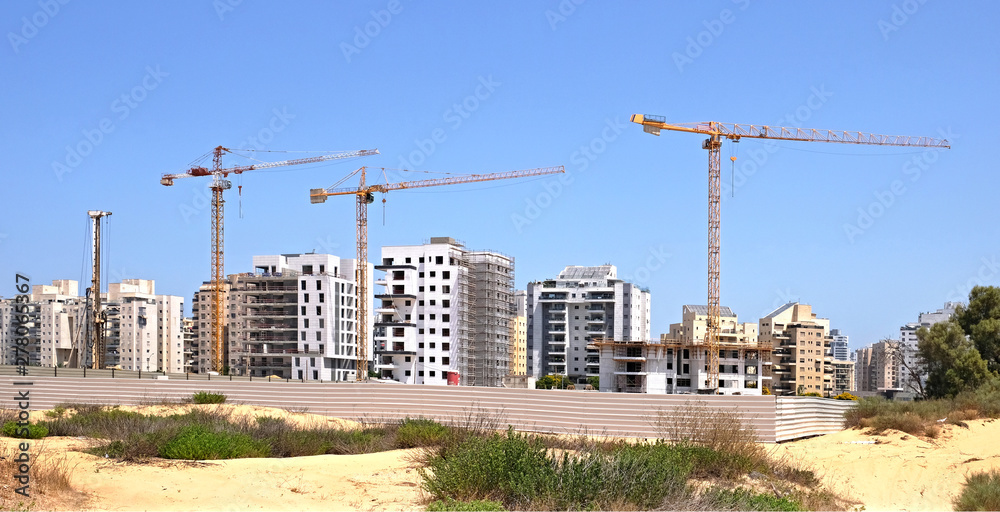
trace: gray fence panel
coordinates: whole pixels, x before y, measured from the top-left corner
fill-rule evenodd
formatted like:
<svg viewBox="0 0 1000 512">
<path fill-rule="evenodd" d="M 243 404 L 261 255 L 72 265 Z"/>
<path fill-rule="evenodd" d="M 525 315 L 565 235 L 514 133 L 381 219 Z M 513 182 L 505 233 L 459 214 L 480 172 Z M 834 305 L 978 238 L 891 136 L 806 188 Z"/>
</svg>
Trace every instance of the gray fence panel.
<svg viewBox="0 0 1000 512">
<path fill-rule="evenodd" d="M 823 434 L 839 432 L 844 429 L 844 414 L 858 404 L 854 400 L 836 400 L 824 398 L 796 396 L 784 396 L 776 398 L 776 419 L 777 427 L 776 438 L 778 442 Z"/>
</svg>

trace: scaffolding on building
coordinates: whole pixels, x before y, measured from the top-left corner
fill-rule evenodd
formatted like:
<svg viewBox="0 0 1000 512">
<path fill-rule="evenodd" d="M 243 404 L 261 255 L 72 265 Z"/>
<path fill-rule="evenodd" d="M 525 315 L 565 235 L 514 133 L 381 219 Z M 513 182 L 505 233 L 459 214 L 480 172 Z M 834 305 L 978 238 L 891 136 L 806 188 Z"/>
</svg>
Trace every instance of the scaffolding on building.
<svg viewBox="0 0 1000 512">
<path fill-rule="evenodd" d="M 471 263 L 465 257 L 463 252 L 457 250 L 449 255 L 456 265 L 458 275 L 456 280 L 457 290 L 456 304 L 454 310 L 457 315 L 457 353 L 460 385 L 472 385 L 473 378 L 477 365 L 472 353 L 474 342 L 473 327 L 475 303 L 474 283 L 472 277 L 473 270 Z"/>
<path fill-rule="evenodd" d="M 462 385 L 500 387 L 503 379 L 509 372 L 510 358 L 510 320 L 515 315 L 514 288 L 514 258 L 495 251 L 468 251 L 461 256 L 461 265 L 465 272 L 465 291 L 460 287 L 460 294 L 467 294 L 467 315 L 461 323 L 470 331 L 467 338 L 468 344 L 461 348 L 460 367 Z"/>
</svg>

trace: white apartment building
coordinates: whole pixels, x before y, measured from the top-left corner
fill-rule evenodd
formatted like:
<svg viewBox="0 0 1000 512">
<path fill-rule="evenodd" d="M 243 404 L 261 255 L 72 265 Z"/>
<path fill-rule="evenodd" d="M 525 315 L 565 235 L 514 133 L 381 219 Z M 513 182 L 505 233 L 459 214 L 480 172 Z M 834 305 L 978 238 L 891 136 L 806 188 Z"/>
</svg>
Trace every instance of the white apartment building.
<svg viewBox="0 0 1000 512">
<path fill-rule="evenodd" d="M 899 377 L 898 384 L 904 391 L 918 393 L 922 387 L 926 385 L 927 375 L 922 375 L 919 383 L 915 380 L 916 378 L 908 369 L 915 368 L 920 364 L 917 357 L 918 339 L 916 333 L 921 327 L 929 328 L 935 324 L 950 320 L 961 302 L 945 302 L 944 307 L 932 312 L 921 312 L 916 323 L 908 323 L 900 328 L 900 336 L 902 359 L 896 362 L 899 364 L 898 373 Z"/>
<path fill-rule="evenodd" d="M 470 251 L 461 243 L 449 237 L 434 237 L 427 243 L 420 245 L 382 247 L 382 263 L 375 268 L 386 273 L 375 283 L 385 289 L 374 297 L 380 301 L 376 308 L 377 321 L 375 325 L 376 369 L 382 378 L 410 384 L 489 386 L 498 387 L 509 373 L 511 322 L 514 317 L 514 258 L 492 251 Z"/>
<path fill-rule="evenodd" d="M 832 357 L 837 361 L 850 361 L 851 359 L 849 344 L 849 336 L 841 333 L 840 329 L 831 329 L 830 332 L 831 339 L 830 346 Z"/>
<path fill-rule="evenodd" d="M 182 325 L 183 299 L 177 296 L 155 295 L 155 285 L 153 280 L 126 279 L 119 283 L 109 283 L 107 292 L 102 295 L 103 306 L 107 314 L 106 331 L 107 352 L 105 361 L 107 366 L 130 370 L 183 372 L 183 344 Z M 79 296 L 78 282 L 74 280 L 55 280 L 52 285 L 33 285 L 29 310 L 33 324 L 29 332 L 33 355 L 30 363 L 44 366 L 77 367 L 90 365 L 91 353 L 88 347 L 88 298 Z M 3 361 L 13 365 L 13 333 L 0 329 L 0 344 L 3 348 Z M 13 311 L 13 300 L 0 300 L 0 316 L 5 327 L 10 325 L 9 316 Z"/>
<path fill-rule="evenodd" d="M 229 275 L 230 288 L 227 298 L 227 346 L 229 371 L 236 375 L 275 376 L 312 381 L 352 381 L 356 379 L 358 344 L 367 342 L 358 338 L 358 302 L 356 281 L 357 261 L 326 254 L 284 254 L 253 256 L 253 273 Z M 367 273 L 371 283 L 372 265 L 366 264 L 362 270 Z M 370 289 L 366 300 L 371 308 L 373 294 Z M 371 333 L 374 317 L 366 318 Z"/>
<path fill-rule="evenodd" d="M 617 278 L 617 269 L 613 264 L 593 267 L 567 266 L 557 278 L 529 283 L 527 289 L 527 374 L 538 379 L 545 375 L 558 374 L 567 376 L 574 382 L 586 385 L 588 377 L 600 375 L 599 349 L 593 343 L 599 340 L 630 341 L 648 341 L 650 337 L 650 318 L 651 296 L 648 290 Z"/>
</svg>

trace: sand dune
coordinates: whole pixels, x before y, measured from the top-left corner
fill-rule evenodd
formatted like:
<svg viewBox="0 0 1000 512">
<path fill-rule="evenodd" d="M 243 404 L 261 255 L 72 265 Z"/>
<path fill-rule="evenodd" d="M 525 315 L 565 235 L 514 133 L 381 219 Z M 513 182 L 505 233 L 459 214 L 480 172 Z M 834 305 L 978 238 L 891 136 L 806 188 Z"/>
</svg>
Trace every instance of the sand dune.
<svg viewBox="0 0 1000 512">
<path fill-rule="evenodd" d="M 142 464 L 126 464 L 74 451 L 94 444 L 92 439 L 50 438 L 38 442 L 50 456 L 64 453 L 74 468 L 72 484 L 83 494 L 40 497 L 35 509 L 128 511 L 155 510 L 421 510 L 426 500 L 410 449 L 363 455 L 329 455 L 281 459 L 246 459 L 204 462 L 188 462 L 157 460 Z M 920 438 L 894 431 L 876 437 L 854 430 L 772 446 L 774 456 L 790 458 L 806 469 L 813 469 L 829 489 L 846 498 L 864 505 L 866 510 L 949 510 L 968 472 L 1000 468 L 1000 420 L 968 421 L 969 427 L 945 426 L 937 439 Z M 235 414 L 282 416 L 304 425 L 329 424 L 352 425 L 342 420 L 251 406 L 234 406 Z M 148 407 L 139 409 L 148 414 L 158 410 Z M 14 444 L 14 440 L 3 438 L 4 445 Z"/>
</svg>

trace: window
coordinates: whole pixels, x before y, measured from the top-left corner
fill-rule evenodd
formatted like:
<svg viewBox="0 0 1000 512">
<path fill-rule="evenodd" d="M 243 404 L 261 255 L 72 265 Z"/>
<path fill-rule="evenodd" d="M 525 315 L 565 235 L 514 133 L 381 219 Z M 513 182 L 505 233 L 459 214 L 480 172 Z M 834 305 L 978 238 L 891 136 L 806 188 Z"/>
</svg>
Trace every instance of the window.
<svg viewBox="0 0 1000 512">
<path fill-rule="evenodd" d="M 418 287 L 418 291 L 420 292 L 424 292 L 425 291 L 425 287 L 421 285 L 421 286 Z"/>
<path fill-rule="evenodd" d="M 419 342 L 417 347 L 423 349 L 425 344 L 423 343 L 425 342 Z M 422 359 L 421 357 L 421 361 L 422 363 Z"/>
<path fill-rule="evenodd" d="M 450 350 L 450 343 L 442 343 L 442 349 L 445 350 Z"/>
<path fill-rule="evenodd" d="M 442 292 L 445 293 L 450 293 L 450 285 L 443 285 L 442 288 Z"/>
<path fill-rule="evenodd" d="M 325 265 L 321 265 L 323 264 L 319 265 L 319 269 L 320 273 L 324 273 L 325 271 Z"/>
<path fill-rule="evenodd" d="M 436 277 L 436 272 L 434 271 L 430 271 L 430 274 L 429 272 L 430 277 Z"/>
<path fill-rule="evenodd" d="M 442 274 L 442 278 L 445 279 L 450 279 L 450 271 L 443 271 Z"/>
<path fill-rule="evenodd" d="M 430 356 L 429 358 L 429 362 L 431 363 L 434 363 L 436 358 L 434 356 Z"/>
<path fill-rule="evenodd" d="M 316 315 L 322 315 L 322 307 L 320 306 L 316 306 Z"/>
<path fill-rule="evenodd" d="M 411 370 L 405 370 L 405 376 L 411 376 Z"/>
<path fill-rule="evenodd" d="M 432 292 L 436 291 L 436 286 L 434 285 L 430 285 L 429 287 L 429 291 Z"/>
<path fill-rule="evenodd" d="M 405 362 L 411 362 L 411 356 L 405 356 L 404 361 Z"/>
<path fill-rule="evenodd" d="M 450 300 L 446 299 L 444 300 L 442 300 L 442 306 L 448 308 L 446 307 L 450 307 Z"/>
<path fill-rule="evenodd" d="M 425 362 L 424 361 L 424 357 L 423 356 L 419 356 L 418 358 L 418 362 L 421 363 Z"/>
<path fill-rule="evenodd" d="M 303 320 L 304 324 L 303 326 L 304 328 L 308 328 L 309 326 L 309 319 L 307 318 Z"/>
<path fill-rule="evenodd" d="M 420 263 L 424 263 L 425 259 L 424 257 L 419 257 L 418 262 Z"/>
<path fill-rule="evenodd" d="M 425 371 L 421 370 L 417 372 L 419 377 L 423 377 L 424 376 L 424 372 Z"/>
<path fill-rule="evenodd" d="M 451 321 L 450 320 L 450 314 L 442 314 L 442 321 L 447 322 Z"/>
<path fill-rule="evenodd" d="M 319 280 L 317 280 L 316 283 L 316 290 L 321 290 L 322 288 L 322 282 Z"/>
<path fill-rule="evenodd" d="M 306 290 L 306 283 L 303 279 L 303 281 L 301 281 L 301 288 L 302 290 Z"/>
<path fill-rule="evenodd" d="M 436 375 L 436 371 L 432 370 L 428 372 L 430 377 L 435 377 Z"/>
<path fill-rule="evenodd" d="M 304 341 L 306 340 L 306 333 L 307 332 L 303 331 L 301 333 L 301 340 Z"/>
<path fill-rule="evenodd" d="M 424 314 L 418 314 L 418 320 L 424 320 Z"/>
<path fill-rule="evenodd" d="M 418 330 L 418 334 L 424 334 L 424 330 L 423 328 L 419 328 Z"/>
<path fill-rule="evenodd" d="M 423 307 L 424 305 L 424 300 L 419 300 L 418 302 L 418 306 Z"/>
<path fill-rule="evenodd" d="M 445 336 L 450 336 L 450 329 L 448 328 L 443 328 L 442 331 L 442 335 Z"/>
<path fill-rule="evenodd" d="M 316 331 L 315 333 L 316 341 L 322 341 L 321 332 L 322 331 Z"/>
<path fill-rule="evenodd" d="M 436 348 L 436 344 L 435 342 L 431 342 L 429 345 L 429 348 L 433 349 Z"/>
<path fill-rule="evenodd" d="M 306 313 L 306 308 L 305 306 L 301 306 L 301 315 L 304 316 L 308 313 Z"/>
<path fill-rule="evenodd" d="M 422 271 L 418 273 L 418 277 L 420 278 L 424 278 L 425 277 L 425 273 Z"/>
<path fill-rule="evenodd" d="M 436 256 L 435 261 L 436 264 L 443 264 L 443 257 L 441 256 Z"/>
<path fill-rule="evenodd" d="M 436 330 L 435 328 L 430 328 L 429 330 L 429 334 L 435 334 Z"/>
<path fill-rule="evenodd" d="M 430 314 L 429 317 L 430 320 L 435 320 L 436 318 L 436 314 Z"/>
<path fill-rule="evenodd" d="M 406 257 L 404 262 L 408 264 L 411 263 L 412 259 L 411 257 Z"/>
<path fill-rule="evenodd" d="M 436 300 L 430 298 L 429 303 L 430 306 L 434 306 L 436 304 Z"/>
<path fill-rule="evenodd" d="M 690 373 L 689 364 L 682 364 L 682 369 L 681 373 L 683 374 L 687 374 Z"/>
<path fill-rule="evenodd" d="M 446 357 L 442 357 L 442 364 L 446 365 L 450 364 L 450 357 L 444 356 Z"/>
<path fill-rule="evenodd" d="M 322 303 L 324 302 L 324 295 L 325 294 L 321 293 L 319 295 L 319 302 Z"/>
<path fill-rule="evenodd" d="M 307 303 L 309 302 L 309 294 L 307 293 L 305 294 L 304 295 L 304 302 Z"/>
<path fill-rule="evenodd" d="M 411 306 L 411 302 L 410 300 L 406 300 L 405 302 L 405 306 Z"/>
</svg>

